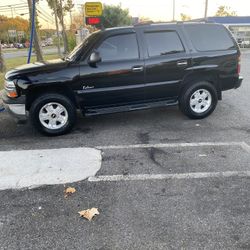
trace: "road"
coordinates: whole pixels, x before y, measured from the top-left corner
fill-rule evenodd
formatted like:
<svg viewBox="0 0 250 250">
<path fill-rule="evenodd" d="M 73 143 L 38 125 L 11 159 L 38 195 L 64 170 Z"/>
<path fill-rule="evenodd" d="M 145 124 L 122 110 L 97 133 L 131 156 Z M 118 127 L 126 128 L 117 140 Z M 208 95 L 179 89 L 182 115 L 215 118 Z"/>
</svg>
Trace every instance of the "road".
<svg viewBox="0 0 250 250">
<path fill-rule="evenodd" d="M 6 50 L 7 51 L 3 51 L 4 58 L 7 59 L 15 58 L 20 57 L 27 57 L 28 55 L 28 50 L 18 50 L 9 52 Z M 56 54 L 57 52 L 57 48 L 55 47 L 51 47 L 53 48 L 47 47 L 49 48 L 44 48 L 42 49 L 44 54 L 47 55 L 52 54 Z M 35 55 L 35 53 L 32 53 L 32 55 Z"/>
<path fill-rule="evenodd" d="M 75 187 L 77 192 L 67 198 L 63 197 L 64 185 L 46 185 L 32 189 L 12 190 L 0 190 L 1 201 L 0 206 L 0 249 L 140 249 L 250 249 L 250 165 L 250 114 L 249 110 L 250 88 L 250 54 L 245 52 L 242 56 L 242 74 L 245 79 L 241 88 L 223 93 L 223 101 L 219 102 L 217 109 L 211 116 L 203 120 L 189 120 L 175 107 L 157 109 L 87 118 L 79 117 L 77 125 L 71 134 L 54 138 L 41 136 L 29 125 L 17 124 L 4 112 L 0 114 L 0 146 L 1 152 L 21 154 L 19 150 L 41 150 L 66 148 L 65 154 L 72 156 L 72 149 L 86 147 L 100 151 L 102 155 L 101 168 L 94 177 L 65 185 Z M 79 217 L 78 211 L 92 207 L 99 207 L 100 214 L 90 222 Z M 20 174 L 25 170 L 20 165 Z"/>
</svg>

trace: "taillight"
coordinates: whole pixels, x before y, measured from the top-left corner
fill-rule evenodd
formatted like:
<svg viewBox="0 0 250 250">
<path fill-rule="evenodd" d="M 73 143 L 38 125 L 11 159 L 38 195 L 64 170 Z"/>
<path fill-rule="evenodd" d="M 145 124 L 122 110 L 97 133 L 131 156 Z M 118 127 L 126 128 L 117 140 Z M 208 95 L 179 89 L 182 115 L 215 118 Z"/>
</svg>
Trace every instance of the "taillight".
<svg viewBox="0 0 250 250">
<path fill-rule="evenodd" d="M 241 58 L 242 57 L 238 56 L 238 60 L 237 69 L 237 74 L 239 75 L 240 74 L 241 66 L 240 61 L 241 63 Z"/>
</svg>

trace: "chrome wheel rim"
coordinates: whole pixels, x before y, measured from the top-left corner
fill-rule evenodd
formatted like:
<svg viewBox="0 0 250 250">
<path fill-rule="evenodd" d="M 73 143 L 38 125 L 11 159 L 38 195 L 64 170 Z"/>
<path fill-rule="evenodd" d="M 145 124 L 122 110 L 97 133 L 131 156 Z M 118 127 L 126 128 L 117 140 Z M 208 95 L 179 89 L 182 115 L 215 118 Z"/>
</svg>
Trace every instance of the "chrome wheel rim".
<svg viewBox="0 0 250 250">
<path fill-rule="evenodd" d="M 210 107 L 212 103 L 212 97 L 209 91 L 205 89 L 198 89 L 191 95 L 190 100 L 190 106 L 193 112 L 194 111 L 196 113 L 202 113 L 208 110 Z"/>
<path fill-rule="evenodd" d="M 41 123 L 45 128 L 54 130 L 62 128 L 68 121 L 68 113 L 65 107 L 59 103 L 53 102 L 45 104 L 40 110 L 39 113 L 39 119 Z"/>
</svg>

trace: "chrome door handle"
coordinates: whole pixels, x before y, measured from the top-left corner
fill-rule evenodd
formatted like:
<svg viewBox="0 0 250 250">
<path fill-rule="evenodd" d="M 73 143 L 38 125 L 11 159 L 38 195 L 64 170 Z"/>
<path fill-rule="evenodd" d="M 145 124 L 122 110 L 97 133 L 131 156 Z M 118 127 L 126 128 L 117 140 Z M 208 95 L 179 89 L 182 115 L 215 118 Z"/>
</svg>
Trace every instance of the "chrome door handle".
<svg viewBox="0 0 250 250">
<path fill-rule="evenodd" d="M 142 72 L 144 68 L 143 66 L 134 66 L 133 68 L 132 66 L 132 71 L 135 72 Z"/>
<path fill-rule="evenodd" d="M 187 66 L 188 64 L 188 62 L 186 61 L 178 61 L 177 64 L 177 66 Z"/>
</svg>

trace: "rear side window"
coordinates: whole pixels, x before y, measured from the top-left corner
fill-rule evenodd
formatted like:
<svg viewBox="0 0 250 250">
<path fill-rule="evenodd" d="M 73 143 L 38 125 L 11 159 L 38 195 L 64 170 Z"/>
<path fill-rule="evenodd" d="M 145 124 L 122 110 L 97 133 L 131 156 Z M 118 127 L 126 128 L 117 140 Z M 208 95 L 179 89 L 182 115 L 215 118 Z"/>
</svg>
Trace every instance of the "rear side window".
<svg viewBox="0 0 250 250">
<path fill-rule="evenodd" d="M 145 35 L 148 51 L 149 58 L 150 57 L 164 55 L 177 53 L 185 51 L 184 50 L 184 49 L 181 41 L 178 35 L 175 31 L 162 31 L 158 32 L 146 32 Z"/>
<path fill-rule="evenodd" d="M 203 24 L 200 25 L 198 24 L 194 25 L 186 25 L 184 26 L 187 31 L 192 42 L 197 51 L 203 51 L 223 50 L 227 50 L 235 47 L 234 43 L 228 32 L 225 27 L 221 25 Z"/>
<path fill-rule="evenodd" d="M 122 60 L 135 59 L 139 58 L 138 43 L 137 44 L 136 34 L 132 33 L 134 34 L 128 34 L 118 35 L 110 37 L 103 41 L 101 45 L 99 46 L 98 50 L 101 56 L 103 62 L 104 61 L 113 61 Z"/>
</svg>

